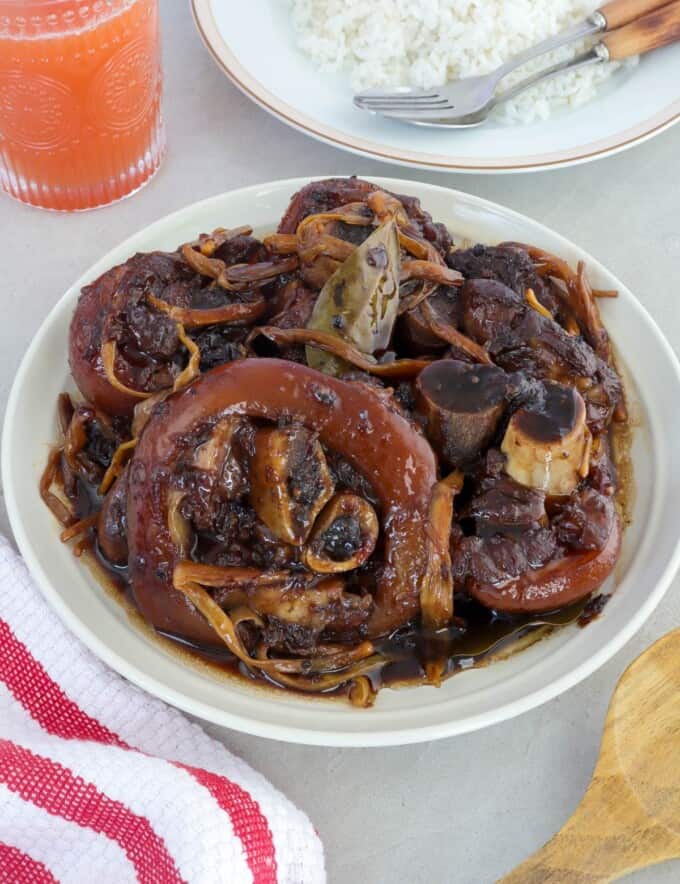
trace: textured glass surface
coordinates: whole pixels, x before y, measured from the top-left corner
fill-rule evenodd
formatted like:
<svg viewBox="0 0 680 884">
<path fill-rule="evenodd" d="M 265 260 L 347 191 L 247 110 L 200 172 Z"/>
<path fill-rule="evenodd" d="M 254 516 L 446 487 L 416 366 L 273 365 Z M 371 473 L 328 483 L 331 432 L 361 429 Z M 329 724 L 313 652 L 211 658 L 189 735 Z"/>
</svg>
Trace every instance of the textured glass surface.
<svg viewBox="0 0 680 884">
<path fill-rule="evenodd" d="M 157 0 L 46 0 L 0 0 L 0 186 L 13 197 L 33 205 L 60 210 L 86 209 L 118 200 L 142 186 L 156 172 L 165 150 L 161 106 L 161 76 Z"/>
</svg>

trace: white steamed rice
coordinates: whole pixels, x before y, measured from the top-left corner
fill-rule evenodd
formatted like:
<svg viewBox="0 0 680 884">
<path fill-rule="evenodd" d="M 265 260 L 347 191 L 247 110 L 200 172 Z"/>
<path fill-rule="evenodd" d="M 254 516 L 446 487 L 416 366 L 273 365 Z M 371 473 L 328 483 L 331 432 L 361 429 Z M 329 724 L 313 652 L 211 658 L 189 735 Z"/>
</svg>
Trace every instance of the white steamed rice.
<svg viewBox="0 0 680 884">
<path fill-rule="evenodd" d="M 323 71 L 348 73 L 354 91 L 377 86 L 410 85 L 429 88 L 459 77 L 488 73 L 512 56 L 582 19 L 600 5 L 596 0 L 290 0 L 298 45 Z M 619 66 L 611 63 L 588 67 L 561 75 L 530 90 L 500 108 L 495 114 L 505 122 L 525 123 L 547 118 L 557 110 L 578 106 L 592 98 L 599 84 Z M 585 48 L 583 44 L 557 50 L 526 65 L 503 81 L 503 86 L 509 86 L 536 70 L 561 60 Z"/>
</svg>

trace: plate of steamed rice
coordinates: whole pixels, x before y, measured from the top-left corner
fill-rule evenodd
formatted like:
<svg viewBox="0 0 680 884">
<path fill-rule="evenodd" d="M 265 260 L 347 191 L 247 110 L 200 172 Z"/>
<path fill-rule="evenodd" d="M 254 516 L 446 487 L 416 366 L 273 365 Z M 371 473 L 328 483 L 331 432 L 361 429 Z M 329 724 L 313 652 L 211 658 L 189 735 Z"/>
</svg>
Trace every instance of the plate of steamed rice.
<svg viewBox="0 0 680 884">
<path fill-rule="evenodd" d="M 653 136 L 680 119 L 680 44 L 665 47 L 638 59 L 587 66 L 550 79 L 497 107 L 483 126 L 466 129 L 421 128 L 366 113 L 353 106 L 352 95 L 366 88 L 405 85 L 427 88 L 441 86 L 457 78 L 488 73 L 511 57 L 585 18 L 600 5 L 594 0 L 250 0 L 235 13 L 232 5 L 218 0 L 192 0 L 198 30 L 217 63 L 240 89 L 269 112 L 311 136 L 356 153 L 408 166 L 463 172 L 504 172 L 539 170 L 580 163 L 615 153 Z M 548 66 L 584 51 L 583 41 L 554 51 L 523 66 L 503 81 L 503 89 Z"/>
</svg>

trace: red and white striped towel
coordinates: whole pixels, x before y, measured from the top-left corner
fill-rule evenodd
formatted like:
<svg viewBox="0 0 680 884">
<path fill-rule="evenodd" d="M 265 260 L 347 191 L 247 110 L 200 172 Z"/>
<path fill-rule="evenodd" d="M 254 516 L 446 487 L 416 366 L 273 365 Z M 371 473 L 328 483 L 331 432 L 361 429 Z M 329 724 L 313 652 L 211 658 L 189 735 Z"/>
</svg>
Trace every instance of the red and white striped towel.
<svg viewBox="0 0 680 884">
<path fill-rule="evenodd" d="M 325 881 L 323 847 L 308 819 L 267 781 L 177 711 L 137 689 L 105 667 L 69 633 L 38 593 L 22 561 L 0 536 L 0 882 L 95 882 L 101 884 L 132 882 L 225 882 L 229 884 L 314 884 Z"/>
</svg>

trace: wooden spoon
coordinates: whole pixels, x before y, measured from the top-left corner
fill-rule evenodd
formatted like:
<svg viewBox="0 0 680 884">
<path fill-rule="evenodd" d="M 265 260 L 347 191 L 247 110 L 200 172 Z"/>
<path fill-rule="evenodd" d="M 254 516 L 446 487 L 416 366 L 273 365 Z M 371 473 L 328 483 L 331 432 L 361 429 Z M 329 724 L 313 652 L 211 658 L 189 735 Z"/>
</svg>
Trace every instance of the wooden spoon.
<svg viewBox="0 0 680 884">
<path fill-rule="evenodd" d="M 498 884 L 594 884 L 616 880 L 627 873 L 662 861 L 680 857 L 680 629 L 676 629 L 658 641 L 629 666 L 620 679 L 609 708 L 599 757 L 591 782 L 578 808 L 560 831 L 541 849 L 503 879 Z"/>
</svg>

